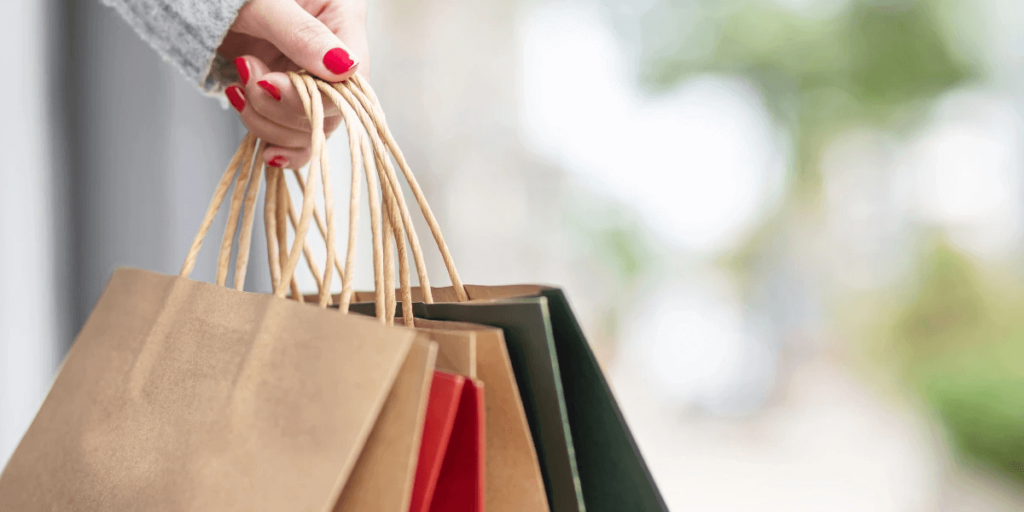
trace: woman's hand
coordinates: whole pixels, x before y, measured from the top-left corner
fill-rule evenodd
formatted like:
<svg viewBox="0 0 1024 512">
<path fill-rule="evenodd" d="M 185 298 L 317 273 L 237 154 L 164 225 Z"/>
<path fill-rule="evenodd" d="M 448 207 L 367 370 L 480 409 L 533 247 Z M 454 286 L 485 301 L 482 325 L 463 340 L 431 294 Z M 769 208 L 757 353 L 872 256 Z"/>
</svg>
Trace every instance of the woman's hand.
<svg viewBox="0 0 1024 512">
<path fill-rule="evenodd" d="M 228 87 L 225 93 L 248 129 L 255 135 L 272 145 L 264 151 L 264 160 L 272 166 L 298 168 L 310 159 L 311 128 L 296 90 L 285 72 L 303 69 L 326 81 L 337 82 L 349 78 L 358 67 L 362 76 L 368 76 L 369 59 L 365 28 L 365 3 L 361 0 L 251 0 L 240 9 L 236 20 L 218 51 L 223 57 L 233 58 L 241 81 Z M 329 135 L 340 123 L 340 113 L 331 102 L 325 100 L 325 132 Z"/>
</svg>

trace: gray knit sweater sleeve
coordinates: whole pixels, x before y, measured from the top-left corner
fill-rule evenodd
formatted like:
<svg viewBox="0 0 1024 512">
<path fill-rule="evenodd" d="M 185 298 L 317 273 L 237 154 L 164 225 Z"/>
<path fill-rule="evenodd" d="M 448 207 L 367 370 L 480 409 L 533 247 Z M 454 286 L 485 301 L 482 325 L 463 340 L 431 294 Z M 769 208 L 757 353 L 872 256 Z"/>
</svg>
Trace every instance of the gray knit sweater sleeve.
<svg viewBox="0 0 1024 512">
<path fill-rule="evenodd" d="M 237 15 L 238 11 L 247 0 L 102 0 L 106 4 L 114 7 L 136 32 L 162 56 L 173 63 L 192 81 L 205 91 L 211 93 L 221 91 L 226 84 L 236 80 L 234 69 L 215 53 Z"/>
</svg>

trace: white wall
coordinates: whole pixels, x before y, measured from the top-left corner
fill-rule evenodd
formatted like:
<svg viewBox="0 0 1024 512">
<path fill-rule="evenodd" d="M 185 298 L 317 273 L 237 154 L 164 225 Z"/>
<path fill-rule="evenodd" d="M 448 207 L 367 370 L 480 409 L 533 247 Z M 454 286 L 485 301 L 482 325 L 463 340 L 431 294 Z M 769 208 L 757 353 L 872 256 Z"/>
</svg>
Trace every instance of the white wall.
<svg viewBox="0 0 1024 512">
<path fill-rule="evenodd" d="M 0 32 L 0 48 L 5 48 L 5 78 L 0 81 L 2 120 L 0 124 L 0 288 L 0 463 L 6 462 L 46 393 L 58 360 L 57 349 L 63 318 L 58 303 L 57 267 L 55 263 L 56 233 L 54 156 L 51 151 L 54 128 L 49 121 L 47 69 L 42 64 L 48 56 L 44 26 L 48 5 L 37 0 L 9 0 L 5 3 L 3 28 Z"/>
</svg>

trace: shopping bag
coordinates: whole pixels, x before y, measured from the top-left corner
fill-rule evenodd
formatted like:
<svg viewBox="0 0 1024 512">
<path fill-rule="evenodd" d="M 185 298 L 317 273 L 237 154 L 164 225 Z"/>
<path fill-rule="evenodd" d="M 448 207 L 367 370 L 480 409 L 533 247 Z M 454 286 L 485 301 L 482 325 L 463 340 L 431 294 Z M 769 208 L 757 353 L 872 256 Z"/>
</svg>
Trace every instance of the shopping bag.
<svg viewBox="0 0 1024 512">
<path fill-rule="evenodd" d="M 668 510 L 635 442 L 600 367 L 561 290 L 529 285 L 502 287 L 465 286 L 461 282 L 438 225 L 404 157 L 391 136 L 378 103 L 371 90 L 357 79 L 337 88 L 363 117 L 363 123 L 375 144 L 386 145 L 401 170 L 436 241 L 453 284 L 448 290 L 430 288 L 418 241 L 401 193 L 401 189 L 390 158 L 379 161 L 383 196 L 398 204 L 397 213 L 388 216 L 397 231 L 406 233 L 421 286 L 415 294 L 403 281 L 403 316 L 474 323 L 501 327 L 505 333 L 508 350 L 539 457 L 551 510 L 632 511 L 659 511 Z M 394 314 L 391 302 L 384 307 Z M 408 302 L 423 301 L 410 307 Z M 376 310 L 380 309 L 378 291 Z"/>
<path fill-rule="evenodd" d="M 478 365 L 479 351 L 477 333 L 473 330 L 459 329 L 460 324 L 453 322 L 432 321 L 416 318 L 414 322 L 414 327 L 421 336 L 437 344 L 438 354 L 435 370 L 466 376 L 474 379 L 478 378 Z"/>
<path fill-rule="evenodd" d="M 0 477 L 0 510 L 162 510 L 330 511 L 403 367 L 416 355 L 427 369 L 432 348 L 410 331 L 382 325 L 374 320 L 283 300 L 287 286 L 276 286 L 274 296 L 245 293 L 241 290 L 260 166 L 252 166 L 254 138 L 246 137 L 251 150 L 238 153 L 225 174 L 179 276 L 166 276 L 135 269 L 117 269 L 70 351 L 43 405 Z M 236 199 L 248 185 L 234 290 L 187 280 L 207 228 L 242 162 L 231 211 L 237 214 Z M 282 282 L 288 281 L 297 260 L 293 249 L 281 270 Z M 225 284 L 228 257 L 222 252 L 218 267 L 218 285 Z M 230 253 L 233 224 L 224 236 Z M 313 203 L 303 202 L 304 219 Z"/>
<path fill-rule="evenodd" d="M 412 484 L 431 382 L 431 376 L 436 354 L 436 345 L 422 342 L 411 350 L 399 375 L 395 382 L 352 473 L 345 485 L 333 510 L 337 512 L 371 510 L 385 512 L 406 512 L 412 493 Z"/>
<path fill-rule="evenodd" d="M 410 512 L 483 512 L 485 505 L 485 462 L 484 405 L 483 386 L 464 376 L 435 371 L 430 396 Z"/>
</svg>

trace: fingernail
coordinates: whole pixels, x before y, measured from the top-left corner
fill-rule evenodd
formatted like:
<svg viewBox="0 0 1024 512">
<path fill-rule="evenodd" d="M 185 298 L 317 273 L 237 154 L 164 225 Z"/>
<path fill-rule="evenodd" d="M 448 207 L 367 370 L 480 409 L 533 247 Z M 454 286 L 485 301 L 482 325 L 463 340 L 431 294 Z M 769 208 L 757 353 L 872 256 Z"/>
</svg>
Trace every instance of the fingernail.
<svg viewBox="0 0 1024 512">
<path fill-rule="evenodd" d="M 329 71 L 336 74 L 343 74 L 347 72 L 355 66 L 355 62 L 346 51 L 340 48 L 334 48 L 327 52 L 323 58 L 323 62 Z"/>
<path fill-rule="evenodd" d="M 274 157 L 268 162 L 271 167 L 283 168 L 288 165 L 288 161 L 284 156 L 279 155 Z"/>
<path fill-rule="evenodd" d="M 246 105 L 244 95 L 240 87 L 233 85 L 226 89 L 225 93 L 233 107 L 239 112 L 243 111 Z"/>
<path fill-rule="evenodd" d="M 267 92 L 271 96 L 277 101 L 281 101 L 282 98 L 280 90 L 273 84 L 265 80 L 257 81 L 257 85 Z"/>
<path fill-rule="evenodd" d="M 247 61 L 243 57 L 239 57 L 234 60 L 236 68 L 238 74 L 243 85 L 247 85 L 247 83 L 250 77 L 250 72 Z"/>
</svg>

